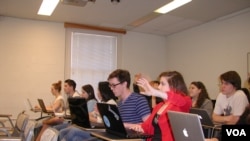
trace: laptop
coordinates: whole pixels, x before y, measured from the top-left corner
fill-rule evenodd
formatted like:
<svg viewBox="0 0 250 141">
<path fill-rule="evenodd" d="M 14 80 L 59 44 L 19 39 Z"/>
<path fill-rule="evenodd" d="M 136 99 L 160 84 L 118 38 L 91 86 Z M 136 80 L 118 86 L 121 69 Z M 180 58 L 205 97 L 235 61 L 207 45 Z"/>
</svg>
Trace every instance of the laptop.
<svg viewBox="0 0 250 141">
<path fill-rule="evenodd" d="M 206 110 L 202 109 L 195 108 L 191 108 L 190 111 L 190 113 L 195 114 L 197 114 L 198 115 L 202 125 L 204 126 L 213 127 L 215 126 L 211 118 Z"/>
<path fill-rule="evenodd" d="M 47 110 L 43 100 L 42 99 L 38 99 L 39 106 L 40 106 L 43 113 L 54 114 L 54 111 L 49 111 Z"/>
<path fill-rule="evenodd" d="M 103 124 L 94 123 L 90 122 L 89 117 L 88 109 L 87 106 L 87 102 L 85 98 L 82 98 L 79 97 L 75 98 L 68 98 L 69 108 L 71 117 L 71 121 L 73 125 L 74 124 L 80 127 L 81 127 L 86 130 L 99 129 L 103 129 L 105 128 Z"/>
<path fill-rule="evenodd" d="M 102 103 L 97 103 L 97 107 L 99 111 L 105 126 L 106 132 L 101 132 L 105 135 L 103 136 L 107 136 L 111 138 L 119 139 L 139 139 L 137 138 L 143 139 L 150 138 L 153 136 L 151 135 L 145 134 L 136 132 L 136 131 L 128 129 L 125 128 L 121 117 L 117 106 L 112 104 Z"/>
<path fill-rule="evenodd" d="M 198 115 L 196 114 L 187 113 L 174 111 L 167 111 L 168 116 L 172 130 L 175 141 L 204 141 L 205 139 L 203 132 L 202 126 Z"/>
<path fill-rule="evenodd" d="M 31 111 L 38 112 L 42 111 L 41 110 L 35 109 L 32 105 L 29 98 L 27 98 L 27 101 Z"/>
</svg>

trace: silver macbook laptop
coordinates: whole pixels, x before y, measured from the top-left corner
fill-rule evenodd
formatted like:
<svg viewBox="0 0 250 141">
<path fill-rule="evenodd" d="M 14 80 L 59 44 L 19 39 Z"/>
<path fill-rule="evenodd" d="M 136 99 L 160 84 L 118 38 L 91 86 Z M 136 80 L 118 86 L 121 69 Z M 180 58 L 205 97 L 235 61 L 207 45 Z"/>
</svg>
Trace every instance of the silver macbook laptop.
<svg viewBox="0 0 250 141">
<path fill-rule="evenodd" d="M 173 133 L 173 135 L 175 139 L 175 141 L 204 141 L 205 139 L 200 121 L 199 116 L 196 114 L 187 113 L 174 111 L 168 111 L 167 113 Z"/>
</svg>

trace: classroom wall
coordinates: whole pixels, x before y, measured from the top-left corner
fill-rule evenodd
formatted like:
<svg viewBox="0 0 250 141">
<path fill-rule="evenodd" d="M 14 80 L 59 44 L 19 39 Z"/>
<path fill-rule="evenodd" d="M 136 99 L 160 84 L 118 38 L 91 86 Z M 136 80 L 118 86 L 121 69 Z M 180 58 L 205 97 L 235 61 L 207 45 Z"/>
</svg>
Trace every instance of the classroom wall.
<svg viewBox="0 0 250 141">
<path fill-rule="evenodd" d="M 247 78 L 247 53 L 250 52 L 250 8 L 242 11 L 216 20 L 200 26 L 195 28 L 190 29 L 180 33 L 170 36 L 166 40 L 167 46 L 167 51 L 166 55 L 167 59 L 167 68 L 177 70 L 183 74 L 187 84 L 189 84 L 193 81 L 202 81 L 206 86 L 211 97 L 212 98 L 216 98 L 218 94 L 219 90 L 218 83 L 218 77 L 223 73 L 230 70 L 234 70 L 238 72 L 241 77 L 243 84 Z"/>
<path fill-rule="evenodd" d="M 50 104 L 54 98 L 50 92 L 51 84 L 60 80 L 64 81 L 64 70 L 65 48 L 65 31 L 63 23 L 59 23 L 6 17 L 0 17 L 0 63 L 1 67 L 0 71 L 1 77 L 0 101 L 1 105 L 0 109 L 0 113 L 9 113 L 13 114 L 13 118 L 15 118 L 17 114 L 23 110 L 26 110 L 31 116 L 31 118 L 40 117 L 39 113 L 30 112 L 28 104 L 26 99 L 29 98 L 33 106 L 38 104 L 37 102 L 37 98 L 43 98 L 46 104 Z M 131 32 L 129 32 L 122 36 L 121 46 L 118 53 L 119 57 L 119 67 L 130 70 L 132 78 L 136 73 L 146 70 L 147 75 L 155 77 L 160 73 L 155 68 L 161 69 L 164 62 L 160 63 L 156 63 L 159 58 L 157 55 L 161 56 L 160 59 L 165 60 L 166 47 L 165 37 Z"/>
<path fill-rule="evenodd" d="M 166 60 L 167 56 L 166 55 L 167 50 L 166 49 L 166 38 L 162 36 L 151 35 L 149 34 L 145 34 L 133 32 L 129 32 L 123 37 L 122 52 L 122 61 L 121 59 L 122 68 L 128 69 L 131 73 L 132 78 L 135 74 L 140 73 L 144 76 L 151 80 L 156 80 L 161 71 L 165 71 L 166 65 L 167 67 Z"/>
<path fill-rule="evenodd" d="M 129 32 L 125 35 L 122 35 L 121 47 L 118 52 L 119 58 L 119 67 L 130 70 L 132 76 L 137 73 L 141 72 L 154 80 L 160 72 L 167 70 L 176 70 L 182 73 L 187 84 L 193 81 L 202 81 L 206 86 L 212 98 L 216 98 L 218 91 L 218 76 L 228 70 L 236 70 L 241 76 L 244 82 L 247 77 L 247 65 L 246 58 L 247 52 L 250 52 L 250 27 L 250 12 L 247 10 L 239 13 L 213 21 L 195 28 L 190 29 L 167 37 L 133 32 Z M 21 110 L 25 110 L 33 117 L 38 117 L 39 114 L 30 112 L 26 99 L 29 97 L 33 105 L 37 104 L 37 98 L 43 98 L 47 105 L 52 101 L 53 97 L 50 92 L 50 88 L 51 84 L 59 80 L 64 80 L 65 35 L 65 30 L 62 23 L 51 22 L 5 17 L 0 17 L 0 63 L 1 67 L 0 71 L 1 77 L 0 101 L 1 105 L 0 109 L 0 113 L 9 113 L 13 114 L 13 119 Z"/>
<path fill-rule="evenodd" d="M 15 118 L 17 114 L 23 110 L 29 111 L 29 107 L 26 99 L 29 97 L 34 106 L 37 105 L 37 98 L 44 98 L 45 104 L 50 104 L 54 98 L 50 92 L 51 84 L 64 79 L 64 56 L 65 52 L 64 41 L 65 34 L 63 24 L 59 23 L 46 22 L 20 19 L 15 18 L 1 17 L 0 20 L 0 63 L 1 67 L 0 71 L 1 77 L 1 86 L 0 93 L 1 97 L 0 102 L 1 104 L 0 113 L 9 113 L 13 114 L 13 118 Z"/>
</svg>

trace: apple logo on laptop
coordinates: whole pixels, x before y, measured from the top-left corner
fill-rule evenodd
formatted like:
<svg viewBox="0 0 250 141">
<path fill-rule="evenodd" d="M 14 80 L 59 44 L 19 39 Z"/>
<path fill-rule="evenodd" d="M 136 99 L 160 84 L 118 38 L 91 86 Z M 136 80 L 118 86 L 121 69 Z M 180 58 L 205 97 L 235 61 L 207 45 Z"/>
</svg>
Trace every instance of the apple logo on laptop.
<svg viewBox="0 0 250 141">
<path fill-rule="evenodd" d="M 111 126 L 110 122 L 107 116 L 105 115 L 103 115 L 103 121 L 106 126 L 109 127 Z"/>
<path fill-rule="evenodd" d="M 183 133 L 186 138 L 187 137 L 189 136 L 187 131 L 185 127 L 183 130 Z"/>
<path fill-rule="evenodd" d="M 202 119 L 202 116 L 198 115 L 199 119 Z"/>
</svg>

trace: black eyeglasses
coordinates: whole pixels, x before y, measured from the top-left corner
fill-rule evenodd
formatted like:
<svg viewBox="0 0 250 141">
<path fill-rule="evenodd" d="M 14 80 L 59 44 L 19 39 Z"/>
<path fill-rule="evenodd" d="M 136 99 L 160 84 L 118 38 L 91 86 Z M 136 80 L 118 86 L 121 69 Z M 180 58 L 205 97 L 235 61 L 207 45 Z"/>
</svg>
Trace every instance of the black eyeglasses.
<svg viewBox="0 0 250 141">
<path fill-rule="evenodd" d="M 123 83 L 124 82 L 120 82 L 116 84 L 109 84 L 110 89 L 111 88 L 114 88 L 118 85 Z"/>
</svg>

